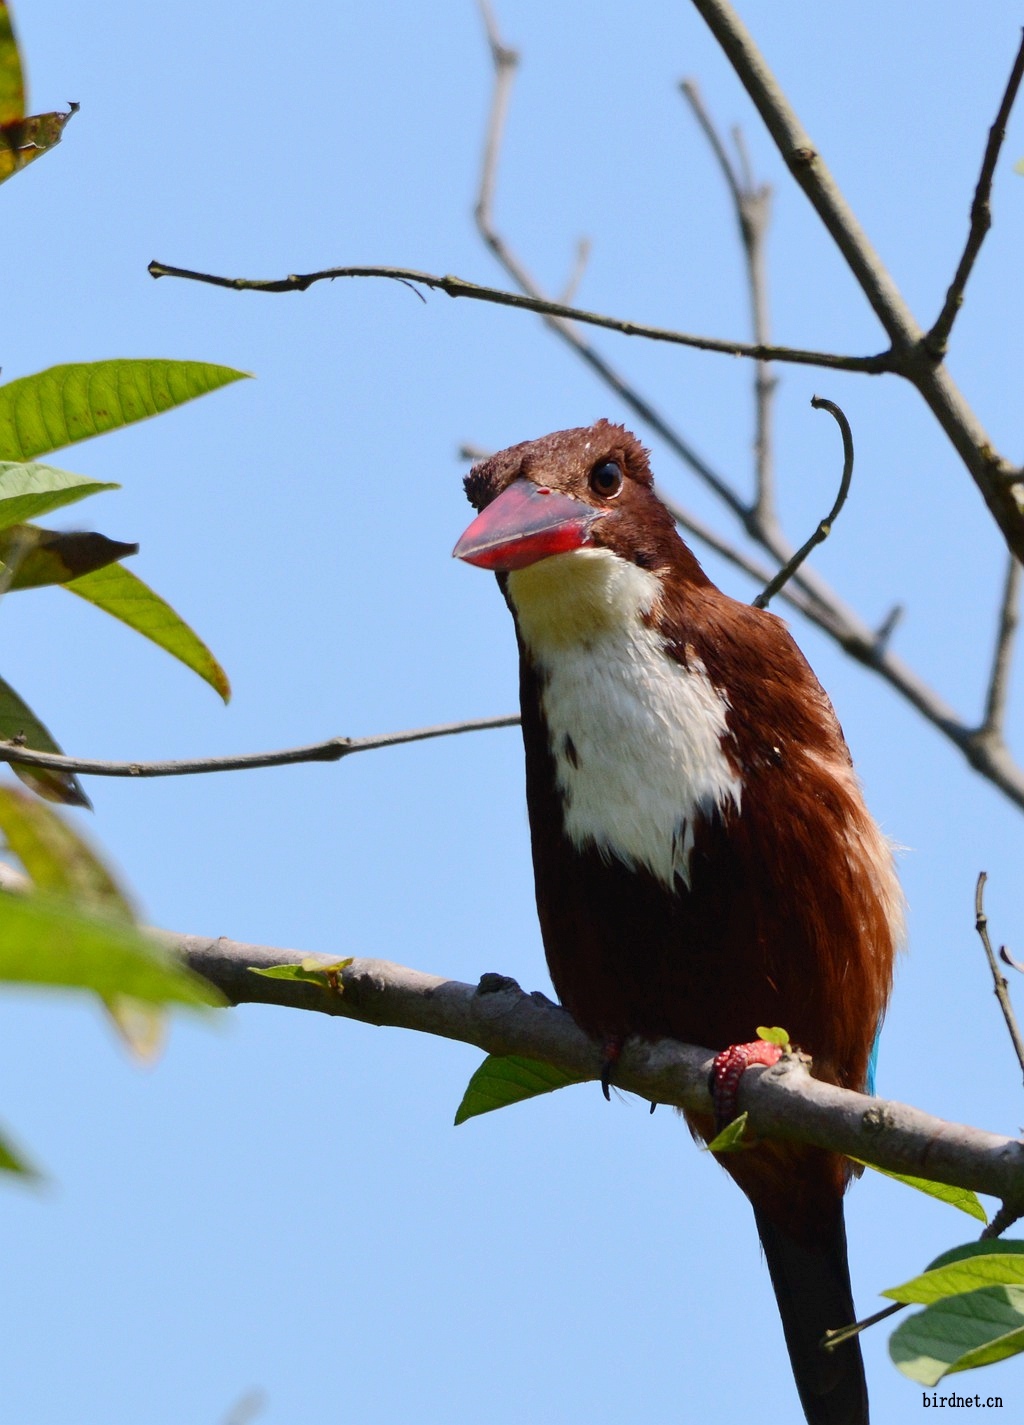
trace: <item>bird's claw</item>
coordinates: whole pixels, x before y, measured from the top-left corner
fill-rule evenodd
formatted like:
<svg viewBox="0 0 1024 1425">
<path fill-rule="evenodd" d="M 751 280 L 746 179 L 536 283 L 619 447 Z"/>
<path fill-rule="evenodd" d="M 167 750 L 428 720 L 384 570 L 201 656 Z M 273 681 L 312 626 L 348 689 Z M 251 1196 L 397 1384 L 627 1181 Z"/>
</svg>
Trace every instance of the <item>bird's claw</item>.
<svg viewBox="0 0 1024 1425">
<path fill-rule="evenodd" d="M 602 1091 L 606 1101 L 610 1101 L 610 1090 L 614 1080 L 614 1074 L 622 1053 L 624 1039 L 620 1036 L 613 1036 L 604 1042 L 602 1054 L 602 1064 L 600 1076 Z"/>
</svg>

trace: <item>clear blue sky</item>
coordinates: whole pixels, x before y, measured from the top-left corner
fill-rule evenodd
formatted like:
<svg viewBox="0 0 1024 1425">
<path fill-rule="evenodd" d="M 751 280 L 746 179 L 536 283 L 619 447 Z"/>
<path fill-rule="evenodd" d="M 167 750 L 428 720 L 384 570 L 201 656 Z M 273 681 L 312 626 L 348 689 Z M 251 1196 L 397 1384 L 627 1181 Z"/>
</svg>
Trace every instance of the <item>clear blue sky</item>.
<svg viewBox="0 0 1024 1425">
<path fill-rule="evenodd" d="M 76 754 L 141 758 L 250 750 L 513 710 L 517 678 L 511 623 L 491 581 L 448 558 L 466 519 L 459 443 L 496 447 L 625 410 L 531 317 L 380 284 L 339 283 L 291 296 L 242 295 L 147 277 L 149 259 L 250 276 L 386 261 L 501 282 L 470 223 L 491 73 L 473 5 L 181 3 L 171 9 L 112 1 L 100 7 L 23 5 L 15 12 L 37 110 L 82 103 L 61 147 L 7 186 L 0 359 L 7 379 L 63 361 L 130 355 L 212 359 L 259 377 L 65 456 L 68 467 L 125 486 L 74 511 L 89 526 L 143 545 L 134 567 L 196 624 L 234 680 L 231 708 L 165 656 L 59 590 L 4 600 L 4 673 Z M 51 1177 L 40 1194 L 4 1186 L 0 1226 L 5 1417 L 12 1421 L 216 1425 L 250 1388 L 267 1394 L 260 1425 L 671 1420 L 712 1425 L 766 1407 L 781 1421 L 798 1409 L 748 1206 L 673 1115 L 580 1088 L 452 1130 L 453 1110 L 480 1055 L 463 1046 L 269 1009 L 241 1009 L 211 1026 L 179 1021 L 155 1070 L 128 1063 L 91 1004 L 9 993 L 0 1002 L 0 1116 Z M 518 734 L 512 731 L 364 756 L 341 765 L 145 784 L 91 783 L 96 815 L 82 818 L 158 925 L 333 953 L 382 956 L 465 980 L 494 969 L 548 988 L 532 901 Z M 694 75 L 720 123 L 742 122 L 759 172 L 777 186 L 770 252 L 775 333 L 782 342 L 868 353 L 885 344 L 869 310 L 771 148 L 736 81 L 686 1 L 626 7 L 498 0 L 505 37 L 523 51 L 497 208 L 503 227 L 537 277 L 559 289 L 580 233 L 595 241 L 580 300 L 593 308 L 722 336 L 749 334 L 739 255 L 721 182 L 674 86 Z M 972 930 L 973 880 L 986 868 L 993 935 L 1024 951 L 1020 816 L 887 689 L 797 619 L 794 630 L 835 700 L 875 812 L 902 852 L 911 933 L 882 1047 L 880 1090 L 943 1115 L 1012 1134 L 1023 1118 L 1019 1078 Z M 847 7 L 744 0 L 740 8 L 920 319 L 936 314 L 961 248 L 981 150 L 1019 38 L 1019 5 L 863 1 Z M 807 403 L 815 390 L 843 403 L 854 425 L 859 460 L 849 509 L 816 564 L 871 623 L 905 603 L 895 647 L 963 713 L 978 713 L 1004 559 L 978 495 L 913 392 L 886 380 L 783 370 L 776 455 L 788 531 L 801 539 L 832 498 L 835 432 Z M 955 336 L 951 368 L 1001 449 L 1020 458 L 1024 183 L 1010 168 L 1024 150 L 1024 111 L 1017 113 L 995 187 L 995 221 Z M 743 483 L 750 472 L 750 370 L 738 360 L 594 338 L 716 465 Z M 971 1233 L 969 1220 L 876 1178 L 855 1185 L 847 1210 L 859 1308 Z M 865 1343 L 877 1422 L 912 1419 L 921 1393 L 888 1365 L 883 1327 Z M 956 1384 L 1003 1395 L 1008 1412 L 1024 1410 L 1024 1367 L 1018 1361 Z M 688 472 L 651 440 L 664 488 L 722 523 Z M 711 558 L 708 569 L 739 597 L 754 590 Z"/>
</svg>

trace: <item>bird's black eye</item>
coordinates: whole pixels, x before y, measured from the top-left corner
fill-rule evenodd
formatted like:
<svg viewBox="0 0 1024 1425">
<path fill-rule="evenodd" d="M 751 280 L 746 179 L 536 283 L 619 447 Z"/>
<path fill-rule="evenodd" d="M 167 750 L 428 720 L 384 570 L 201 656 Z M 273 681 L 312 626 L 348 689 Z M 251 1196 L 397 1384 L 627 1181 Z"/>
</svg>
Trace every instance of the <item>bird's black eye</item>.
<svg viewBox="0 0 1024 1425">
<path fill-rule="evenodd" d="M 623 476 L 621 468 L 617 462 L 609 460 L 602 462 L 595 466 L 591 473 L 589 484 L 593 493 L 604 499 L 610 499 L 616 497 L 621 491 L 623 484 Z"/>
</svg>

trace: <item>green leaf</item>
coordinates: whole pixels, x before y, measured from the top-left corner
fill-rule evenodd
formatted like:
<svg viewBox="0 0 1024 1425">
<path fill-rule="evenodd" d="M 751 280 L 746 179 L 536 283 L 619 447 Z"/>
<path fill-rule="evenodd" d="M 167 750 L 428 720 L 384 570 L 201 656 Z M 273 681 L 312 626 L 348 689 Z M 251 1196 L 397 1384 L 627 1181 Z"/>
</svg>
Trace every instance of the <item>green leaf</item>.
<svg viewBox="0 0 1024 1425">
<path fill-rule="evenodd" d="M 168 652 L 210 684 L 227 703 L 230 697 L 230 684 L 224 671 L 207 646 L 163 599 L 121 564 L 114 563 L 94 572 L 67 582 L 64 587 L 121 621 Z"/>
<path fill-rule="evenodd" d="M 22 740 L 25 746 L 41 751 L 61 754 L 62 750 L 44 725 L 11 687 L 0 678 L 0 741 Z M 49 801 L 90 808 L 91 804 L 76 776 L 70 773 L 47 769 L 22 767 L 12 764 L 10 769 L 36 793 Z"/>
<path fill-rule="evenodd" d="M 734 1119 L 707 1144 L 707 1150 L 717 1154 L 737 1151 L 750 1146 L 743 1141 L 749 1115 L 744 1111 Z"/>
<path fill-rule="evenodd" d="M 929 1271 L 938 1269 L 948 1264 L 976 1256 L 983 1256 L 995 1252 L 1001 1254 L 1015 1254 L 1024 1252 L 1024 1240 L 1000 1238 L 997 1239 L 973 1240 L 950 1249 L 936 1257 L 928 1266 Z"/>
<path fill-rule="evenodd" d="M 975 1219 L 984 1223 L 988 1220 L 986 1211 L 975 1193 L 965 1189 L 914 1176 L 901 1174 L 884 1169 L 860 1159 L 851 1157 L 851 1161 L 889 1178 L 902 1183 L 931 1197 L 954 1207 Z"/>
<path fill-rule="evenodd" d="M 1024 1286 L 999 1286 L 974 1291 L 938 1301 L 904 1321 L 889 1340 L 890 1358 L 903 1374 L 927 1386 L 933 1386 L 946 1375 L 1002 1360 L 1024 1350 Z"/>
<path fill-rule="evenodd" d="M 21 1176 L 30 1180 L 41 1180 L 41 1174 L 14 1146 L 11 1141 L 6 1135 L 0 1134 L 0 1171 Z"/>
<path fill-rule="evenodd" d="M 1024 1242 L 1012 1243 L 993 1240 L 968 1245 L 987 1249 L 979 1252 L 972 1251 L 956 1258 L 947 1253 L 942 1265 L 933 1267 L 897 1287 L 885 1291 L 880 1294 L 905 1304 L 929 1305 L 938 1300 L 987 1287 L 1005 1285 L 1024 1285 Z M 1005 1250 L 1013 1246 L 1018 1250 Z"/>
<path fill-rule="evenodd" d="M 476 1116 L 574 1084 L 586 1081 L 584 1076 L 572 1074 L 548 1064 L 519 1056 L 502 1056 L 488 1055 L 470 1079 L 454 1120 L 457 1126 Z"/>
<path fill-rule="evenodd" d="M 301 962 L 276 965 L 264 968 L 248 967 L 251 972 L 269 978 L 297 982 L 309 982 L 341 994 L 343 987 L 338 979 L 339 973 L 352 963 L 353 956 L 330 963 L 326 963 L 318 956 L 305 956 Z"/>
<path fill-rule="evenodd" d="M 156 359 L 116 359 L 56 366 L 0 386 L 0 458 L 25 460 L 149 417 L 248 376 L 232 368 L 203 362 Z"/>
<path fill-rule="evenodd" d="M 25 92 L 23 72 L 17 43 L 8 6 L 0 2 L 0 125 L 9 124 L 23 118 L 25 110 Z"/>
<path fill-rule="evenodd" d="M 83 837 L 47 806 L 11 785 L 0 785 L 0 827 L 10 851 L 18 858 L 36 889 L 71 901 L 80 909 L 95 912 L 128 924 L 134 924 L 135 914 L 127 896 L 95 851 Z"/>
<path fill-rule="evenodd" d="M 13 567 L 7 590 L 14 591 L 64 583 L 139 552 L 137 544 L 112 540 L 96 532 L 65 532 L 49 530 L 33 525 L 16 524 L 0 532 L 0 563 Z"/>
<path fill-rule="evenodd" d="M 61 897 L 76 907 L 128 925 L 136 924 L 136 914 L 128 896 L 88 841 L 48 808 L 13 787 L 0 785 L 0 824 L 9 850 L 18 857 L 37 890 Z M 151 1061 L 160 1049 L 164 1035 L 164 1014 L 160 1009 L 121 993 L 105 998 L 106 1009 L 122 1041 L 140 1059 Z"/>
<path fill-rule="evenodd" d="M 127 925 L 79 911 L 66 902 L 53 897 L 0 893 L 0 980 L 13 982 L 91 990 L 107 999 L 123 994 L 153 1004 L 176 1003 L 193 1007 L 221 1004 L 223 999 L 213 987 L 166 954 L 156 942 Z"/>
<path fill-rule="evenodd" d="M 19 524 L 100 491 L 120 488 L 117 484 L 100 482 L 53 467 L 37 463 L 15 463 L 0 460 L 0 529 Z"/>
<path fill-rule="evenodd" d="M 17 119 L 0 125 L 0 183 L 4 182 L 60 142 L 66 124 L 81 106 L 72 101 L 67 112 L 50 112 Z"/>
</svg>

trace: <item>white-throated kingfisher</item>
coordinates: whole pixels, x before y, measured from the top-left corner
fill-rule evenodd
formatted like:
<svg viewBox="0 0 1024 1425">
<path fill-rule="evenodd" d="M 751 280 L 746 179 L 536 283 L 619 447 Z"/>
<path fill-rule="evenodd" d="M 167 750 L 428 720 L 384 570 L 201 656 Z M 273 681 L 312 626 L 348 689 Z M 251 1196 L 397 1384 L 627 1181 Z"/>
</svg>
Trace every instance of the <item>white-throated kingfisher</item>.
<svg viewBox="0 0 1024 1425">
<path fill-rule="evenodd" d="M 832 705 L 780 618 L 728 597 L 707 578 L 655 493 L 646 451 L 624 427 L 601 421 L 512 447 L 475 466 L 466 480 L 467 495 L 479 514 L 456 545 L 455 556 L 497 573 L 517 631 L 527 796 L 539 919 L 553 986 L 575 1021 L 613 1056 L 627 1036 L 668 1037 L 722 1051 L 754 1039 L 758 1025 L 780 1025 L 811 1059 L 817 1078 L 863 1091 L 902 930 L 902 901 L 889 845 L 867 810 Z M 869 1407 L 857 1341 L 824 1351 L 823 1333 L 854 1321 L 843 1213 L 849 1166 L 840 1156 L 799 1144 L 764 1141 L 721 1162 L 753 1204 L 803 1408 L 810 1425 L 866 1425 Z M 686 1115 L 694 1133 L 707 1140 L 715 1133 L 710 1117 Z M 722 1053 L 723 1083 L 745 1061 Z"/>
</svg>

